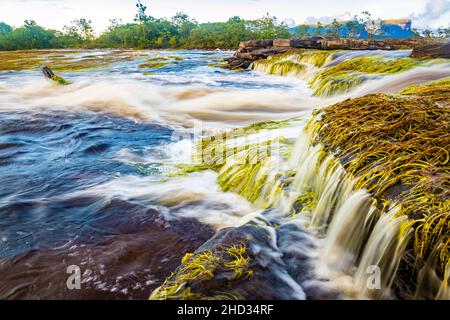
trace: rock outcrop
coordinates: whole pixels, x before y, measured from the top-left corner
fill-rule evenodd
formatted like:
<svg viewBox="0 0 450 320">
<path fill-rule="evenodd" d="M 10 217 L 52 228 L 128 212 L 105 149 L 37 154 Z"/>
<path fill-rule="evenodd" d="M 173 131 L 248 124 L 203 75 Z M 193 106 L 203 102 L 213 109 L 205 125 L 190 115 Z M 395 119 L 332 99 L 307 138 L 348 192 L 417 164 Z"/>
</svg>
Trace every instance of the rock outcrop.
<svg viewBox="0 0 450 320">
<path fill-rule="evenodd" d="M 279 53 L 299 51 L 303 49 L 330 50 L 387 50 L 410 49 L 418 47 L 431 47 L 428 51 L 443 51 L 447 50 L 448 55 L 448 46 L 441 49 L 436 49 L 436 47 L 442 48 L 442 44 L 435 44 L 436 40 L 421 38 L 399 39 L 347 39 L 327 38 L 319 36 L 315 37 L 295 39 L 254 40 L 241 42 L 238 49 L 233 57 L 225 59 L 227 63 L 225 67 L 233 70 L 237 69 L 248 68 L 253 61 L 260 60 Z"/>
<path fill-rule="evenodd" d="M 58 83 L 62 85 L 66 85 L 70 83 L 65 80 L 65 79 L 55 74 L 48 66 L 44 66 L 42 69 L 42 71 L 45 77 Z"/>
<path fill-rule="evenodd" d="M 450 42 L 446 42 L 448 43 L 444 43 L 432 44 L 423 46 L 415 47 L 412 52 L 411 56 L 415 58 L 443 58 L 450 59 Z"/>
</svg>

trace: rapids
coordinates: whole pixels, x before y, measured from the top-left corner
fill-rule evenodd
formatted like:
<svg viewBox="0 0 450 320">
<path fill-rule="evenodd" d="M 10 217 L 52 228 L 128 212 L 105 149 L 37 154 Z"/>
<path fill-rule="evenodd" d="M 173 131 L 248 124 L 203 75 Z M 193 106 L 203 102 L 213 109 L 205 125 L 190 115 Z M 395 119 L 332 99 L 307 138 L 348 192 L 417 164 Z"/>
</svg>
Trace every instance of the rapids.
<svg viewBox="0 0 450 320">
<path fill-rule="evenodd" d="M 70 86 L 60 86 L 46 80 L 38 70 L 0 73 L 0 298 L 62 298 L 66 299 L 109 298 L 146 299 L 179 266 L 184 255 L 193 252 L 221 230 L 242 230 L 252 224 L 260 225 L 267 234 L 267 241 L 254 244 L 252 250 L 258 253 L 265 273 L 267 291 L 261 298 L 306 299 L 319 298 L 396 298 L 391 287 L 409 233 L 404 231 L 399 239 L 400 223 L 392 207 L 389 215 L 379 218 L 368 194 L 363 190 L 353 190 L 354 182 L 348 180 L 342 167 L 334 158 L 322 159 L 320 146 L 312 143 L 314 137 L 303 129 L 313 110 L 352 97 L 374 92 L 395 93 L 408 86 L 450 76 L 450 64 L 445 62 L 413 68 L 400 73 L 374 76 L 346 93 L 324 97 L 313 96 L 314 91 L 308 85 L 308 79 L 320 70 L 356 57 L 365 56 L 366 52 L 337 53 L 328 58 L 323 66 L 317 67 L 312 59 L 303 61 L 307 66 L 305 73 L 291 77 L 280 77 L 249 71 L 238 72 L 221 69 L 210 65 L 231 53 L 194 51 L 143 51 L 132 61 L 113 64 L 111 68 L 63 73 Z M 272 151 L 257 161 L 250 172 L 244 160 L 251 156 L 246 149 L 222 159 L 224 165 L 218 172 L 210 170 L 183 173 L 180 166 L 195 164 L 196 144 L 205 136 L 265 121 L 280 121 L 292 119 L 281 127 L 251 132 L 229 142 L 235 147 L 266 143 Z M 147 73 L 136 66 L 150 56 L 170 57 L 175 54 L 182 59 Z M 433 278 L 434 289 L 418 284 L 417 297 L 448 298 L 448 291 L 439 280 Z M 82 290 L 68 290 L 66 268 L 71 265 L 80 266 L 82 274 Z M 381 268 L 381 287 L 370 291 L 367 286 L 368 271 L 374 264 Z M 296 199 L 309 196 L 310 205 L 297 209 Z M 405 57 L 408 51 L 389 52 L 390 60 Z M 421 280 L 434 277 L 428 269 L 423 271 Z M 256 282 L 247 292 L 254 292 L 262 284 Z M 107 50 L 90 54 L 108 54 Z"/>
</svg>

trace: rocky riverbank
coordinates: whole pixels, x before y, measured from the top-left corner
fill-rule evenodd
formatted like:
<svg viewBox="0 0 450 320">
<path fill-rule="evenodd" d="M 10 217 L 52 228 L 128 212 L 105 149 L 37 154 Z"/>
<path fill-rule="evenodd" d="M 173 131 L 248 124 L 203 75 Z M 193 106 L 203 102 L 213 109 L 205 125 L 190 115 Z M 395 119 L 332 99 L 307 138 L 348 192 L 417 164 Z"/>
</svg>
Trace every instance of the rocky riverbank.
<svg viewBox="0 0 450 320">
<path fill-rule="evenodd" d="M 234 56 L 226 59 L 224 67 L 233 70 L 248 68 L 254 61 L 265 59 L 276 54 L 288 52 L 297 52 L 305 49 L 326 50 L 387 50 L 414 49 L 413 57 L 420 58 L 428 57 L 439 58 L 449 58 L 449 43 L 445 43 L 439 42 L 435 39 L 417 38 L 403 39 L 340 39 L 320 37 L 311 37 L 313 38 L 291 39 L 253 40 L 240 43 L 239 47 Z"/>
</svg>

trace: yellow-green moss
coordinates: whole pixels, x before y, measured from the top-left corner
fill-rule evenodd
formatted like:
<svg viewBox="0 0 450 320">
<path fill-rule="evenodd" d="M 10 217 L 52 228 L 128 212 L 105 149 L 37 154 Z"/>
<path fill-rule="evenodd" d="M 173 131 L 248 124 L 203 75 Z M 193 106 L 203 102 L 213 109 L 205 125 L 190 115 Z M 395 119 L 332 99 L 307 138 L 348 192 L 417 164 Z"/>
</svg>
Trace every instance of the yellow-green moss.
<svg viewBox="0 0 450 320">
<path fill-rule="evenodd" d="M 182 57 L 173 55 L 168 58 L 170 58 L 176 61 L 182 61 L 185 59 Z"/>
<path fill-rule="evenodd" d="M 437 250 L 439 258 L 437 272 L 442 276 L 449 264 L 450 254 L 449 248 L 450 230 L 450 170 L 449 161 L 450 139 L 450 95 L 442 93 L 437 84 L 431 86 L 408 88 L 404 92 L 409 93 L 414 92 L 414 97 L 394 97 L 382 94 L 370 95 L 360 98 L 344 101 L 316 112 L 315 117 L 306 127 L 316 135 L 316 143 L 323 144 L 325 153 L 335 155 L 349 174 L 356 179 L 355 189 L 365 189 L 377 199 L 380 207 L 385 208 L 391 204 L 398 203 L 400 209 L 397 214 L 407 216 L 415 229 L 415 234 L 413 248 L 418 261 L 427 261 L 432 251 Z M 439 95 L 439 104 L 435 103 L 432 92 Z"/>
<path fill-rule="evenodd" d="M 315 90 L 314 95 L 319 96 L 328 96 L 337 93 L 344 93 L 367 79 L 366 74 L 382 74 L 382 75 L 398 73 L 408 70 L 420 64 L 418 60 L 409 58 L 395 59 L 386 59 L 381 55 L 374 55 L 370 56 L 353 58 L 342 62 L 334 66 L 325 68 L 314 75 L 308 84 Z"/>
<path fill-rule="evenodd" d="M 297 55 L 296 60 L 299 62 L 310 64 L 314 66 L 319 68 L 323 66 L 326 62 L 330 61 L 331 58 L 334 53 L 339 52 L 335 50 L 307 50 Z"/>
<path fill-rule="evenodd" d="M 147 59 L 147 62 L 165 61 L 169 59 L 168 57 L 161 56 L 158 56 L 154 57 Z"/>
<path fill-rule="evenodd" d="M 315 77 L 309 84 L 314 90 L 314 96 L 330 96 L 337 93 L 348 93 L 351 89 L 365 81 L 364 74 L 358 73 L 339 73 L 333 76 L 328 76 L 325 78 Z"/>
<path fill-rule="evenodd" d="M 0 71 L 16 71 L 32 69 L 42 64 L 43 64 L 45 54 L 50 54 L 52 51 L 44 51 L 31 50 L 27 51 L 6 51 L 0 52 Z"/>
<path fill-rule="evenodd" d="M 267 178 L 272 168 L 272 157 L 274 153 L 286 160 L 289 156 L 288 141 L 282 137 L 266 137 L 262 137 L 262 141 L 252 142 L 241 141 L 237 144 L 238 139 L 245 139 L 249 136 L 259 133 L 263 130 L 273 130 L 291 125 L 300 119 L 291 119 L 277 122 L 271 121 L 256 123 L 243 128 L 239 128 L 202 139 L 196 146 L 193 163 L 188 165 L 176 165 L 178 170 L 169 174 L 169 176 L 183 176 L 194 172 L 211 169 L 218 172 L 217 182 L 223 191 L 236 192 L 249 201 L 264 207 L 268 207 L 274 203 L 270 192 L 261 197 L 263 189 L 275 189 L 275 193 L 282 193 L 282 184 L 273 188 L 276 182 Z"/>
<path fill-rule="evenodd" d="M 438 81 L 433 82 L 421 85 L 410 86 L 399 93 L 402 95 L 417 96 L 425 97 L 433 101 L 438 102 L 444 102 L 449 99 L 450 93 L 450 78 L 446 78 Z"/>
<path fill-rule="evenodd" d="M 308 188 L 305 187 L 303 192 L 299 195 L 297 197 L 293 203 L 293 208 L 292 215 L 295 215 L 301 212 L 308 211 L 312 211 L 315 207 L 317 203 L 316 198 L 316 194 Z"/>
<path fill-rule="evenodd" d="M 263 60 L 255 61 L 252 66 L 253 70 L 262 72 L 273 75 L 288 76 L 299 76 L 305 67 L 304 65 L 294 61 L 287 59 L 285 60 L 275 61 L 267 59 Z"/>
<path fill-rule="evenodd" d="M 153 61 L 149 61 L 139 65 L 138 67 L 141 69 L 155 69 L 164 67 L 170 64 L 170 62 L 163 62 Z"/>
<path fill-rule="evenodd" d="M 330 60 L 332 56 L 336 51 L 308 50 L 296 50 L 298 51 L 282 53 L 270 56 L 266 59 L 255 61 L 252 65 L 253 70 L 266 73 L 268 74 L 286 76 L 302 76 L 307 65 L 311 65 L 315 67 L 322 67 L 326 62 Z"/>
<path fill-rule="evenodd" d="M 133 61 L 134 57 L 130 55 L 124 54 L 103 54 L 105 55 L 92 56 L 79 59 L 61 59 L 54 61 L 49 62 L 54 70 L 60 72 L 71 72 L 91 70 L 100 69 L 105 69 L 113 64 L 122 62 Z"/>
<path fill-rule="evenodd" d="M 107 67 L 114 63 L 130 61 L 134 59 L 132 52 L 125 51 L 121 52 L 110 52 L 100 55 L 92 55 L 77 57 L 76 55 L 90 52 L 88 51 L 69 51 L 47 50 L 26 50 L 24 51 L 16 51 L 0 52 L 0 71 L 16 71 L 36 69 L 45 64 L 51 65 L 53 70 L 59 72 L 65 72 L 89 70 L 103 68 Z"/>
<path fill-rule="evenodd" d="M 238 163 L 232 166 L 228 166 L 219 171 L 218 183 L 221 187 L 223 191 L 232 191 L 239 194 L 251 202 L 255 201 L 260 197 L 262 188 L 264 187 L 267 181 L 267 176 L 268 172 L 261 170 L 268 158 L 268 154 L 265 152 L 259 152 L 259 146 L 256 146 L 248 150 L 244 151 L 242 157 L 249 158 L 247 161 Z"/>
<path fill-rule="evenodd" d="M 199 299 L 241 299 L 242 297 L 231 292 L 224 292 L 228 287 L 221 291 L 213 292 L 193 292 L 191 288 L 195 283 L 199 287 L 209 281 L 213 281 L 217 275 L 225 274 L 229 274 L 228 279 L 230 283 L 239 279 L 251 277 L 253 273 L 249 267 L 250 259 L 248 256 L 246 244 L 242 243 L 233 245 L 223 246 L 213 251 L 209 250 L 204 250 L 194 253 L 188 253 L 183 257 L 181 266 L 167 278 L 163 285 L 153 291 L 149 300 L 157 300 L 186 299 L 190 300 Z"/>
<path fill-rule="evenodd" d="M 51 79 L 59 84 L 63 85 L 67 85 L 70 83 L 67 81 L 63 78 L 57 75 L 53 75 Z"/>
</svg>

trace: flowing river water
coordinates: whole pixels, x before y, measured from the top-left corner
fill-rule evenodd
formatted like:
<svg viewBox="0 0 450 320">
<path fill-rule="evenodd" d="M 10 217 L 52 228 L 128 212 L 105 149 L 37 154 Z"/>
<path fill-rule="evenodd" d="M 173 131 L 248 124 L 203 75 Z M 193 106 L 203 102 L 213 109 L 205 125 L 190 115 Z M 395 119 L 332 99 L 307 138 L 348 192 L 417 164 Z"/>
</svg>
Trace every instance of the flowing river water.
<svg viewBox="0 0 450 320">
<path fill-rule="evenodd" d="M 379 220 L 372 233 L 376 240 L 370 242 L 358 270 L 354 270 L 354 258 L 344 246 L 360 247 L 368 238 L 365 225 L 371 224 L 371 210 L 364 192 L 353 192 L 351 182 L 346 182 L 341 170 L 317 172 L 312 166 L 320 150 L 310 145 L 302 130 L 313 110 L 345 99 L 373 92 L 395 93 L 410 85 L 442 78 L 450 74 L 449 63 L 414 68 L 399 74 L 373 78 L 348 93 L 327 98 L 314 97 L 305 80 L 297 77 L 278 77 L 250 71 L 235 72 L 214 67 L 210 64 L 232 53 L 225 52 L 181 51 L 177 52 L 150 52 L 131 61 L 113 64 L 110 68 L 64 73 L 71 85 L 59 86 L 45 79 L 39 70 L 0 73 L 0 298 L 83 299 L 147 299 L 180 264 L 184 254 L 193 252 L 224 228 L 238 228 L 258 220 L 277 221 L 278 228 L 265 226 L 270 241 L 255 243 L 265 274 L 243 291 L 260 298 L 313 299 L 366 297 L 360 274 L 378 257 L 385 273 L 395 273 L 402 245 L 391 248 L 389 234 L 396 230 L 394 225 Z M 263 201 L 274 196 L 268 189 L 252 203 L 237 193 L 222 191 L 217 182 L 218 174 L 210 169 L 177 176 L 178 164 L 190 164 L 196 139 L 214 133 L 266 121 L 293 119 L 287 126 L 247 136 L 260 142 L 282 136 L 290 154 L 286 160 L 281 146 L 272 156 L 278 169 L 267 169 L 277 182 L 275 173 L 295 169 L 306 174 L 295 176 L 292 186 L 297 189 L 306 184 L 315 184 L 323 197 L 308 215 L 289 218 L 290 200 L 296 193 L 288 194 L 269 210 Z M 176 62 L 145 73 L 136 66 L 150 56 L 170 57 L 175 54 L 179 57 Z M 82 290 L 69 290 L 67 286 L 67 268 L 73 264 L 81 268 Z M 331 64 L 365 52 L 353 52 L 333 57 Z M 402 57 L 408 55 L 408 50 L 388 53 Z M 384 251 L 389 251 L 392 261 L 383 261 Z M 389 289 L 392 276 L 387 276 L 383 286 Z M 108 51 L 97 51 L 88 54 L 101 55 Z M 231 166 L 234 160 L 231 155 L 226 164 Z M 377 297 L 389 297 L 388 292 L 384 292 Z"/>
</svg>

